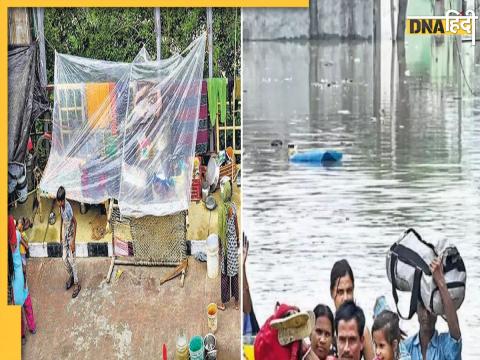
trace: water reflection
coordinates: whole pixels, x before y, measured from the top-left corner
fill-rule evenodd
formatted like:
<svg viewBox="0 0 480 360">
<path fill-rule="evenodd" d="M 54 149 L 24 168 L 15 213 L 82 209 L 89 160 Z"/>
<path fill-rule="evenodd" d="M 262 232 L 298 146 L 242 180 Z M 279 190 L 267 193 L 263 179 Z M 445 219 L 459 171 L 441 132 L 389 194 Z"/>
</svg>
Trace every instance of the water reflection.
<svg viewBox="0 0 480 360">
<path fill-rule="evenodd" d="M 356 296 L 370 320 L 375 297 L 385 293 L 391 298 L 390 285 L 385 273 L 385 250 L 406 227 L 413 226 L 427 239 L 451 238 L 464 257 L 468 273 L 468 287 L 465 302 L 459 312 L 464 342 L 464 359 L 480 353 L 480 345 L 474 341 L 473 329 L 480 325 L 478 309 L 480 266 L 476 260 L 480 254 L 478 218 L 480 214 L 480 98 L 470 94 L 465 79 L 478 92 L 480 88 L 480 78 L 471 44 L 459 44 L 462 50 L 461 65 L 452 38 L 439 44 L 432 38 L 420 37 L 398 47 L 386 42 L 376 47 L 367 42 L 248 42 L 244 44 L 244 218 L 251 245 L 247 271 L 259 321 L 263 322 L 272 310 L 276 300 L 287 301 L 310 309 L 319 302 L 333 305 L 329 295 L 330 268 L 336 260 L 345 256 L 352 265 L 356 278 Z M 285 144 L 295 142 L 300 149 L 320 147 L 344 151 L 343 165 L 338 167 L 307 167 L 289 164 Z M 417 329 L 416 319 L 401 325 L 411 334 Z M 271 148 L 272 139 L 282 140 L 284 148 Z M 446 331 L 446 323 L 439 319 L 438 328 Z"/>
</svg>

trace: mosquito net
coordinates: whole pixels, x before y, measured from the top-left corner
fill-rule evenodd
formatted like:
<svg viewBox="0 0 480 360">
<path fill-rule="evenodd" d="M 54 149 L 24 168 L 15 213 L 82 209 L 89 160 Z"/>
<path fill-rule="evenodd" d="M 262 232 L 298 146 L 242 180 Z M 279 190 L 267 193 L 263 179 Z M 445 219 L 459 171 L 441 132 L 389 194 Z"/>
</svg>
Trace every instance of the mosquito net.
<svg viewBox="0 0 480 360">
<path fill-rule="evenodd" d="M 188 209 L 190 198 L 191 180 L 199 111 L 205 49 L 205 34 L 191 43 L 182 53 L 161 61 L 151 61 L 145 49 L 141 50 L 132 63 L 123 63 L 94 60 L 56 53 L 55 64 L 55 88 L 51 153 L 40 184 L 41 191 L 54 198 L 59 186 L 64 186 L 69 199 L 92 204 L 104 202 L 108 198 L 117 198 L 122 214 L 135 217 L 147 215 L 163 216 Z"/>
</svg>

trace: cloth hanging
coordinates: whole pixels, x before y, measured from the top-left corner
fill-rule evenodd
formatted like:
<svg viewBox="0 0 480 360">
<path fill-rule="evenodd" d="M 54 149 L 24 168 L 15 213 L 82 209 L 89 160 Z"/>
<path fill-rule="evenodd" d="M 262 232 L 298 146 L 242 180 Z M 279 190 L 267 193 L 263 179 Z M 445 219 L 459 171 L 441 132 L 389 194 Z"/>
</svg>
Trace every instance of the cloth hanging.
<svg viewBox="0 0 480 360">
<path fill-rule="evenodd" d="M 220 101 L 220 121 L 222 124 L 225 123 L 226 115 L 226 102 L 227 82 L 227 78 L 210 78 L 207 80 L 208 94 L 208 105 L 210 118 L 210 122 L 212 127 L 215 125 L 216 119 L 216 115 L 218 111 L 218 104 Z"/>
<path fill-rule="evenodd" d="M 203 79 L 202 84 L 202 89 L 200 102 L 199 119 L 198 126 L 195 152 L 197 155 L 206 153 L 208 148 L 208 139 L 209 141 L 208 132 L 208 114 L 207 85 L 207 81 Z"/>
<path fill-rule="evenodd" d="M 240 77 L 236 77 L 235 79 L 234 92 L 234 100 L 240 100 L 241 98 L 241 79 Z"/>
<path fill-rule="evenodd" d="M 115 129 L 117 125 L 112 123 L 112 102 L 110 98 L 111 90 L 113 90 L 115 86 L 114 84 L 106 83 L 86 83 L 85 89 L 87 104 L 87 116 L 89 124 L 93 127 L 106 128 L 111 124 Z"/>
</svg>

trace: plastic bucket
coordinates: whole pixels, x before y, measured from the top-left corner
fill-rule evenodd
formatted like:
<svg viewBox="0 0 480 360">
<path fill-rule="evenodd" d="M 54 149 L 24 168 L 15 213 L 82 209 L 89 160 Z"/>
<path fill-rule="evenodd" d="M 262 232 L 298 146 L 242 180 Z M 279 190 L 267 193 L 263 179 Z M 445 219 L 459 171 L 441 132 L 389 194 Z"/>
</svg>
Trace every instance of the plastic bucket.
<svg viewBox="0 0 480 360">
<path fill-rule="evenodd" d="M 217 356 L 216 343 L 216 339 L 214 335 L 210 333 L 205 336 L 204 341 L 204 345 L 206 354 L 205 358 L 207 359 L 205 360 L 216 360 Z"/>
<path fill-rule="evenodd" d="M 177 338 L 175 359 L 178 360 L 188 360 L 189 356 L 188 345 L 187 343 L 187 339 L 182 330 L 180 334 Z"/>
<path fill-rule="evenodd" d="M 216 337 L 211 333 L 210 333 L 206 335 L 204 339 L 204 344 L 205 350 L 208 354 L 208 352 L 216 349 Z"/>
<path fill-rule="evenodd" d="M 210 303 L 207 307 L 207 309 L 208 329 L 213 333 L 215 333 L 217 329 L 217 320 L 218 308 L 216 304 L 214 303 Z"/>
<path fill-rule="evenodd" d="M 217 358 L 217 350 L 212 350 L 206 353 L 206 360 L 216 360 Z"/>
<path fill-rule="evenodd" d="M 202 200 L 205 202 L 209 194 L 209 186 L 207 182 L 205 180 L 202 184 Z"/>
<path fill-rule="evenodd" d="M 190 359 L 193 360 L 203 360 L 204 358 L 204 349 L 203 338 L 200 336 L 193 336 L 190 340 L 189 347 Z"/>
<path fill-rule="evenodd" d="M 219 242 L 218 241 L 218 235 L 214 234 L 210 234 L 206 241 L 207 263 L 207 274 L 209 278 L 213 279 L 217 277 L 218 275 L 219 260 L 218 255 Z"/>
</svg>

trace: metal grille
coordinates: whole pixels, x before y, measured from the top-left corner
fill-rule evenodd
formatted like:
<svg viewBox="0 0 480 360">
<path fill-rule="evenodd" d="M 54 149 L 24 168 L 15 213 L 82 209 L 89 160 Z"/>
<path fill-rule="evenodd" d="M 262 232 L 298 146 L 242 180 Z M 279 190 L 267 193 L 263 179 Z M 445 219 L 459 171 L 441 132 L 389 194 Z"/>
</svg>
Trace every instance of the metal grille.
<svg viewBox="0 0 480 360">
<path fill-rule="evenodd" d="M 177 265 L 186 258 L 186 213 L 185 211 L 172 215 L 160 217 L 151 216 L 147 216 L 139 218 L 131 218 L 121 217 L 118 209 L 114 209 L 112 213 L 112 230 L 114 238 L 114 246 L 116 242 L 123 242 L 128 241 L 128 232 L 130 232 L 131 240 L 133 243 L 133 253 L 134 261 L 140 265 L 154 265 L 173 266 Z"/>
</svg>

